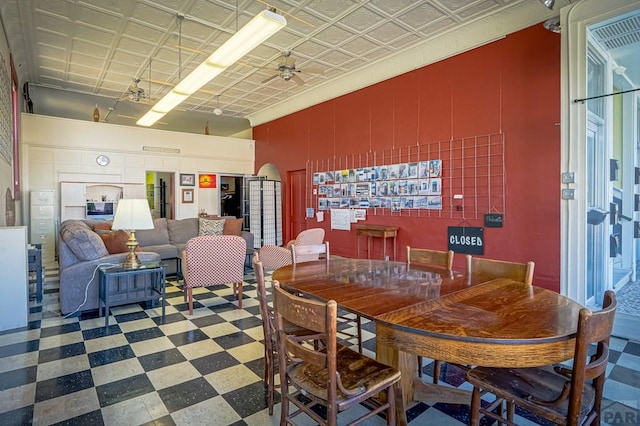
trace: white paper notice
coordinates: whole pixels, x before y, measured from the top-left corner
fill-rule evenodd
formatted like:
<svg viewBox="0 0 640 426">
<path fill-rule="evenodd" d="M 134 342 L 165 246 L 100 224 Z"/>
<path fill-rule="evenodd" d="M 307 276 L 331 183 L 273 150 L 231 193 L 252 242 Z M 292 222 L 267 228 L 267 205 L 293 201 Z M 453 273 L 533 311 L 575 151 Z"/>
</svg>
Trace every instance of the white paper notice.
<svg viewBox="0 0 640 426">
<path fill-rule="evenodd" d="M 323 222 L 324 220 L 324 212 L 320 211 L 319 210 L 316 214 L 317 223 L 318 222 Z"/>
<path fill-rule="evenodd" d="M 351 217 L 351 213 L 349 209 L 331 209 L 331 229 L 341 230 L 345 230 L 349 231 L 350 229 Z"/>
</svg>

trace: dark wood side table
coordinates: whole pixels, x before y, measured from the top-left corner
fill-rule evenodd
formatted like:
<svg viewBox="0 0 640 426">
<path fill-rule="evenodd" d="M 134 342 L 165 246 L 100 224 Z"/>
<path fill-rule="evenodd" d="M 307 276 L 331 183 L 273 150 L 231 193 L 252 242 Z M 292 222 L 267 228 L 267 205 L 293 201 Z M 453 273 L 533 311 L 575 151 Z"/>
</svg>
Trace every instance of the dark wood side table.
<svg viewBox="0 0 640 426">
<path fill-rule="evenodd" d="M 98 267 L 99 279 L 99 315 L 102 315 L 103 304 L 105 309 L 105 328 L 108 327 L 110 306 L 129 304 L 144 301 L 160 300 L 162 308 L 162 322 L 165 322 L 165 297 L 166 265 L 160 262 L 143 263 L 139 268 L 125 268 L 121 265 L 113 266 L 102 266 Z"/>
<path fill-rule="evenodd" d="M 383 260 L 386 260 L 386 242 L 387 238 L 393 238 L 393 260 L 396 261 L 396 256 L 397 246 L 396 242 L 398 227 L 381 225 L 356 225 L 357 249 L 358 257 L 360 257 L 360 235 L 363 235 L 367 237 L 367 259 L 370 259 L 371 238 L 383 238 Z"/>
<path fill-rule="evenodd" d="M 43 298 L 43 271 L 44 271 L 42 263 L 42 248 L 41 244 L 30 245 L 28 249 L 28 264 L 29 284 L 35 284 L 34 292 L 30 292 L 30 297 L 35 296 L 37 303 L 41 303 Z"/>
</svg>

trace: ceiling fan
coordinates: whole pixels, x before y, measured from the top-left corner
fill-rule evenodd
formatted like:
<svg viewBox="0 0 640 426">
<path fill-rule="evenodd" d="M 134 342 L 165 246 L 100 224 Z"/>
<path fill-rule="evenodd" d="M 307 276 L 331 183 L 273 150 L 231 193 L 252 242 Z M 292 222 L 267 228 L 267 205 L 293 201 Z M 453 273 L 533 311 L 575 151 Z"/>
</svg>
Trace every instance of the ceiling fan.
<svg viewBox="0 0 640 426">
<path fill-rule="evenodd" d="M 138 85 L 141 81 L 141 79 L 137 77 L 133 77 L 131 85 L 127 89 L 123 95 L 121 99 L 123 100 L 127 100 L 138 103 L 139 102 L 148 102 L 148 96 L 144 89 Z"/>
<path fill-rule="evenodd" d="M 291 56 L 291 51 L 287 50 L 283 52 L 278 64 L 278 66 L 273 70 L 277 72 L 260 83 L 266 83 L 278 77 L 285 81 L 289 81 L 293 80 L 297 85 L 303 85 L 304 81 L 297 75 L 300 73 L 322 75 L 324 71 L 318 68 L 308 68 L 304 70 L 296 68 L 295 63 L 296 59 Z"/>
</svg>

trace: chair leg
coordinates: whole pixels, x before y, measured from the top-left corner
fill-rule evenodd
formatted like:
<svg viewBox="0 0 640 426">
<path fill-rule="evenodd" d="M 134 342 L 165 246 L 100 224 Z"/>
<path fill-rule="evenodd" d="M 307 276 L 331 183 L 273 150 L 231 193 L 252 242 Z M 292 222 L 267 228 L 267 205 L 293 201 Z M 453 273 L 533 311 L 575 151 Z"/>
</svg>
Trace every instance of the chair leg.
<svg viewBox="0 0 640 426">
<path fill-rule="evenodd" d="M 423 358 L 422 356 L 417 356 L 418 372 L 418 377 L 421 378 L 422 378 L 423 374 L 422 368 L 423 368 L 422 362 Z"/>
<path fill-rule="evenodd" d="M 434 360 L 434 367 L 433 380 L 433 384 L 438 384 L 440 374 L 441 370 L 441 361 L 437 360 Z"/>
<path fill-rule="evenodd" d="M 407 424 L 406 413 L 405 408 L 403 400 L 403 393 L 402 386 L 400 380 L 393 385 L 394 389 L 394 411 L 397 423 L 403 424 Z"/>
<path fill-rule="evenodd" d="M 189 310 L 189 314 L 192 315 L 193 315 L 193 298 L 192 291 L 193 291 L 192 287 L 189 287 L 187 290 L 188 296 Z"/>
<path fill-rule="evenodd" d="M 242 293 L 242 282 L 240 282 L 234 284 L 234 288 L 237 286 L 238 307 L 240 309 L 242 309 L 242 302 L 243 298 Z"/>
<path fill-rule="evenodd" d="M 288 389 L 285 388 L 286 384 L 286 379 L 283 378 L 283 373 L 280 377 L 281 383 L 280 387 L 281 389 L 281 410 L 280 425 L 287 425 L 287 419 L 289 411 Z"/>
<path fill-rule="evenodd" d="M 358 315 L 356 320 L 357 326 L 357 332 L 358 350 L 361 355 L 363 353 L 362 336 L 361 317 Z"/>
<path fill-rule="evenodd" d="M 396 426 L 396 406 L 395 387 L 395 383 L 387 388 L 387 401 L 389 404 L 386 415 L 387 425 L 391 425 Z"/>
<path fill-rule="evenodd" d="M 478 426 L 480 418 L 480 392 L 479 388 L 474 386 L 472 393 L 472 398 L 470 412 L 470 426 Z"/>
<path fill-rule="evenodd" d="M 264 357 L 264 378 L 265 386 L 267 389 L 269 415 L 273 415 L 274 395 L 274 389 L 275 385 L 274 378 L 274 364 L 273 351 L 271 346 L 265 339 L 265 343 L 264 348 L 265 348 Z"/>
<path fill-rule="evenodd" d="M 507 406 L 507 420 L 513 424 L 514 415 L 515 409 L 515 404 L 507 400 L 506 402 Z M 595 423 L 598 424 L 600 423 Z"/>
</svg>

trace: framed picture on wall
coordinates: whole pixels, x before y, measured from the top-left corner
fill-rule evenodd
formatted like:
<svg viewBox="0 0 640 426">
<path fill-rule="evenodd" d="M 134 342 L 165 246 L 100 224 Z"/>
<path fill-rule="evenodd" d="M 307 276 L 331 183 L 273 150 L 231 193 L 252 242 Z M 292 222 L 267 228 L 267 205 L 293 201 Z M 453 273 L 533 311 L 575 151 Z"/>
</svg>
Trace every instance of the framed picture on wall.
<svg viewBox="0 0 640 426">
<path fill-rule="evenodd" d="M 182 189 L 182 203 L 193 203 L 194 201 L 194 190 L 192 189 Z"/>
<path fill-rule="evenodd" d="M 180 185 L 183 186 L 195 186 L 195 174 L 180 174 Z"/>
</svg>

